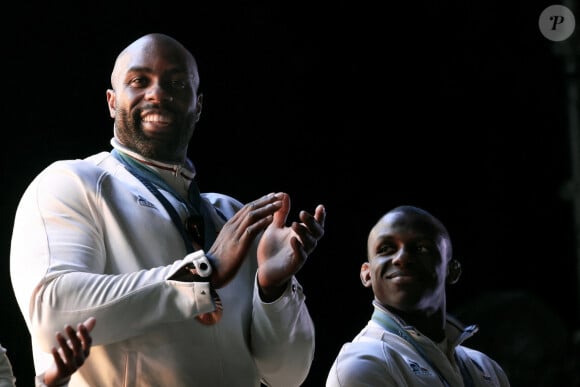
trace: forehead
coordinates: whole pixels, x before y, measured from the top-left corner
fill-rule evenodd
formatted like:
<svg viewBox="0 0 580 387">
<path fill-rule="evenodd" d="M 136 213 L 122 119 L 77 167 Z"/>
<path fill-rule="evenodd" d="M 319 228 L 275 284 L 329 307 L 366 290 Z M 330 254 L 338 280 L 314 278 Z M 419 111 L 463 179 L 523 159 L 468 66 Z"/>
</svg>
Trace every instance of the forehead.
<svg viewBox="0 0 580 387">
<path fill-rule="evenodd" d="M 119 56 L 115 64 L 114 73 L 120 76 L 131 71 L 143 71 L 159 73 L 172 72 L 187 72 L 196 77 L 197 69 L 195 61 L 190 53 L 181 45 L 171 40 L 164 40 L 149 38 L 144 38 L 135 42 L 126 48 Z"/>
<path fill-rule="evenodd" d="M 371 233 L 371 239 L 376 239 L 380 237 L 391 236 L 402 236 L 420 238 L 426 238 L 434 240 L 438 240 L 441 236 L 442 232 L 432 218 L 426 215 L 409 212 L 395 212 L 387 214 L 376 224 Z"/>
</svg>

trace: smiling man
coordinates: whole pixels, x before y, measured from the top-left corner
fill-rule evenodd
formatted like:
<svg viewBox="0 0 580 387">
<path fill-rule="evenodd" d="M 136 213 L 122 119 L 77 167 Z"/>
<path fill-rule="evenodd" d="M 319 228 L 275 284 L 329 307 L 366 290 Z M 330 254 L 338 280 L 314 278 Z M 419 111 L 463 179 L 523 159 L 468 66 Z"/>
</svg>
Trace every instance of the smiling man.
<svg viewBox="0 0 580 387">
<path fill-rule="evenodd" d="M 460 278 L 461 264 L 452 257 L 452 244 L 448 231 L 441 222 L 425 210 L 412 206 L 398 206 L 382 216 L 369 233 L 368 242 L 368 261 L 362 264 L 360 274 L 362 284 L 373 291 L 374 297 L 373 304 L 374 310 L 370 321 L 352 341 L 343 345 L 331 368 L 326 383 L 326 387 L 345 386 L 351 387 L 364 386 L 509 386 L 508 378 L 502 368 L 491 358 L 480 352 L 460 345 L 478 331 L 477 325 L 465 327 L 446 313 L 446 285 L 453 284 Z"/>
<path fill-rule="evenodd" d="M 326 208 L 320 203 L 312 213 L 299 209 L 297 220 L 288 220 L 291 204 L 288 193 L 273 191 L 246 203 L 226 194 L 198 190 L 195 164 L 187 151 L 203 108 L 199 72 L 193 53 L 171 36 L 151 32 L 130 43 L 115 59 L 110 88 L 106 89 L 106 101 L 114 129 L 111 147 L 83 158 L 53 161 L 30 182 L 20 201 L 15 216 L 10 255 L 11 283 L 31 337 L 35 369 L 41 373 L 51 364 L 54 333 L 70 321 L 83 321 L 92 316 L 99 322 L 92 333 L 91 357 L 71 377 L 69 386 L 218 387 L 300 386 L 307 377 L 314 357 L 315 331 L 303 288 L 295 274 L 302 268 L 324 234 Z"/>
</svg>

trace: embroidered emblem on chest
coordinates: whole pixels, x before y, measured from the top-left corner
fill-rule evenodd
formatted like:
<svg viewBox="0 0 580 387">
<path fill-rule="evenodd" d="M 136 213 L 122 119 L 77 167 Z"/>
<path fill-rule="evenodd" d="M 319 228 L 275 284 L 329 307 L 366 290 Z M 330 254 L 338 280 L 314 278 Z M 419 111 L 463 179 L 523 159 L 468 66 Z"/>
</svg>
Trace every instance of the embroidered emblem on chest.
<svg viewBox="0 0 580 387">
<path fill-rule="evenodd" d="M 412 372 L 416 375 L 431 375 L 431 372 L 427 369 L 423 367 L 417 363 L 412 361 L 410 361 L 409 364 L 410 367 Z"/>
<path fill-rule="evenodd" d="M 154 204 L 150 202 L 141 196 L 139 194 L 137 199 L 139 204 L 139 205 L 148 207 L 153 208 L 155 208 Z"/>
</svg>

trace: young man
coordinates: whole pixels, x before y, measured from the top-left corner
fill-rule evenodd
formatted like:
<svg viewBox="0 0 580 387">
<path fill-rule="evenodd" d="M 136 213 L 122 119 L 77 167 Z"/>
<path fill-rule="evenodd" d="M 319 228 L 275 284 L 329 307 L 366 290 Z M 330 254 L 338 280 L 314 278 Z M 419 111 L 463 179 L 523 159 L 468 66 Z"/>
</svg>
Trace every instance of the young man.
<svg viewBox="0 0 580 387">
<path fill-rule="evenodd" d="M 448 386 L 509 386 L 508 379 L 500 366 L 485 354 L 463 346 L 462 342 L 478 331 L 476 326 L 465 327 L 446 313 L 446 285 L 456 283 L 461 273 L 461 267 L 458 261 L 452 258 L 452 245 L 448 232 L 442 223 L 428 212 L 414 206 L 400 206 L 386 213 L 370 231 L 368 239 L 368 261 L 362 264 L 360 275 L 363 286 L 372 288 L 374 312 L 369 322 L 352 341 L 343 345 L 332 366 L 326 381 L 326 387 L 389 386 Z"/>
<path fill-rule="evenodd" d="M 318 204 L 313 215 L 301 210 L 298 221 L 286 226 L 291 201 L 286 193 L 271 193 L 244 205 L 232 197 L 216 193 L 198 193 L 194 167 L 187 155 L 189 143 L 202 110 L 202 95 L 198 89 L 200 80 L 195 57 L 180 43 L 168 35 L 154 33 L 138 38 L 120 53 L 113 68 L 107 102 L 114 124 L 113 151 L 104 151 L 81 160 L 57 161 L 41 172 L 24 193 L 17 210 L 11 249 L 11 277 L 16 297 L 31 333 L 36 370 L 46 368 L 50 338 L 67 321 L 94 316 L 100 322 L 93 335 L 92 357 L 72 376 L 70 386 L 230 386 L 299 386 L 305 379 L 314 358 L 314 327 L 306 305 L 304 291 L 295 277 L 324 233 L 325 208 Z"/>
</svg>

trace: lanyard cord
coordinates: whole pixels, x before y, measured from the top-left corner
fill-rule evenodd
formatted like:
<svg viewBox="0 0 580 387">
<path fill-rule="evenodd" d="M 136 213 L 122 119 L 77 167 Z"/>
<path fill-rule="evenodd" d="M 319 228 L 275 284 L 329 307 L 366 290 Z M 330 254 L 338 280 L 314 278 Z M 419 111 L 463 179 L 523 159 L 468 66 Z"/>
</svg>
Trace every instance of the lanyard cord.
<svg viewBox="0 0 580 387">
<path fill-rule="evenodd" d="M 437 374 L 444 386 L 451 387 L 447 380 L 444 377 L 440 370 L 431 362 L 421 346 L 417 343 L 407 331 L 403 329 L 389 316 L 384 312 L 381 311 L 377 308 L 375 308 L 371 319 L 386 330 L 397 335 L 412 345 L 423 359 Z M 470 387 L 474 386 L 473 380 L 462 360 L 456 354 L 455 358 L 458 363 L 465 385 L 465 386 Z"/>
<path fill-rule="evenodd" d="M 152 172 L 145 168 L 139 165 L 139 163 L 115 149 L 110 153 L 123 164 L 124 164 L 128 171 L 132 173 L 162 204 L 169 214 L 173 222 L 178 229 L 183 240 L 186 250 L 188 254 L 194 251 L 191 240 L 178 213 L 168 200 L 157 188 L 151 180 L 162 186 L 170 192 L 177 198 L 179 198 L 168 185 L 164 183 L 161 179 Z M 199 192 L 194 181 L 190 182 L 192 186 L 189 192 L 192 204 L 197 205 L 197 208 L 185 202 L 183 202 L 188 208 L 190 212 L 200 214 L 200 204 L 201 200 Z M 193 196 L 197 195 L 197 200 L 193 200 Z"/>
<path fill-rule="evenodd" d="M 184 243 L 186 251 L 189 254 L 195 250 L 194 246 L 185 226 L 176 210 L 169 201 L 158 189 L 152 181 L 167 189 L 171 194 L 186 205 L 191 215 L 195 215 L 203 223 L 205 218 L 202 216 L 201 195 L 194 180 L 191 181 L 188 192 L 188 195 L 192 205 L 184 201 L 160 178 L 155 174 L 130 157 L 114 149 L 111 153 L 118 160 L 126 167 L 128 171 L 134 175 L 162 204 L 169 214 L 174 224 L 179 231 Z M 223 305 L 219 296 L 213 287 L 209 287 L 216 309 L 212 312 L 199 314 L 195 318 L 204 325 L 212 325 L 218 322 L 221 318 L 223 311 Z M 208 251 L 206 246 L 213 244 L 215 239 L 216 233 L 212 234 L 210 228 L 206 228 L 202 226 L 202 230 L 205 228 L 209 233 L 202 231 L 201 232 L 212 237 L 210 238 L 204 237 L 204 246 L 200 246 Z M 225 218 L 219 211 L 218 214 Z"/>
</svg>

